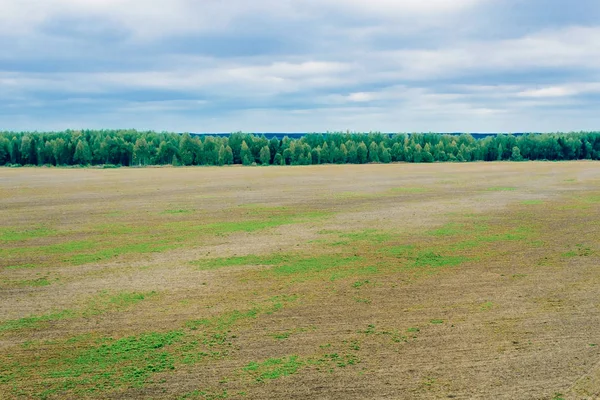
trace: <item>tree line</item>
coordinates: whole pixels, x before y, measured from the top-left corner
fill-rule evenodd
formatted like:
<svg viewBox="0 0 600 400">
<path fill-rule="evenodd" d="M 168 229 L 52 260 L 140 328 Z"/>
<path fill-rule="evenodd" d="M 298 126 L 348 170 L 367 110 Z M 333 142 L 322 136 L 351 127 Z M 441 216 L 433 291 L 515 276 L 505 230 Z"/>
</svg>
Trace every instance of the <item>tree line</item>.
<svg viewBox="0 0 600 400">
<path fill-rule="evenodd" d="M 267 139 L 264 135 L 237 132 L 227 136 L 197 135 L 170 133 L 144 132 L 133 130 L 69 130 L 62 132 L 43 133 L 33 132 L 0 132 L 0 166 L 48 165 L 59 166 L 79 165 L 83 166 L 98 165 L 131 166 L 162 165 L 187 166 L 192 165 L 301 165 L 334 163 L 343 164 L 406 162 L 416 163 L 512 160 L 559 160 L 600 159 L 600 132 L 587 132 L 513 135 L 503 134 L 477 139 L 468 134 L 455 135 L 427 133 L 403 134 L 361 133 L 343 133 L 309 134 L 297 139 L 288 137 Z"/>
</svg>

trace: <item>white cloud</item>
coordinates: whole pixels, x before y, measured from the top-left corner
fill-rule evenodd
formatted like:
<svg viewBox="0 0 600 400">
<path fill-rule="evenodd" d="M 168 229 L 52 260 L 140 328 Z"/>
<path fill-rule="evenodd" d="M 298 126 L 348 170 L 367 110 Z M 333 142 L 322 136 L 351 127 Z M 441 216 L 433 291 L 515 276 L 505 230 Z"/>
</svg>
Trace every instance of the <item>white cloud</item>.
<svg viewBox="0 0 600 400">
<path fill-rule="evenodd" d="M 571 27 L 553 31 L 541 32 L 517 39 L 493 41 L 465 41 L 444 48 L 387 51 L 373 54 L 372 57 L 387 67 L 387 75 L 402 79 L 425 79 L 451 77 L 485 71 L 505 72 L 510 71 L 520 72 L 527 69 L 545 67 L 563 68 L 567 67 L 596 70 L 600 62 L 600 27 Z"/>
<path fill-rule="evenodd" d="M 588 82 L 586 83 L 573 83 L 557 86 L 553 86 L 523 90 L 517 94 L 519 97 L 534 98 L 551 98 L 566 97 L 589 93 L 600 93 L 600 82 Z"/>
<path fill-rule="evenodd" d="M 149 39 L 171 35 L 179 35 L 192 32 L 225 31 L 238 17 L 250 15 L 256 16 L 263 20 L 276 19 L 295 19 L 310 18 L 327 12 L 337 14 L 355 14 L 363 17 L 368 16 L 386 19 L 395 19 L 415 16 L 442 15 L 463 9 L 488 0 L 373 0 L 366 2 L 359 0 L 211 0 L 20 0 L 0 0 L 0 34 L 11 35 L 22 35 L 34 31 L 45 22 L 58 18 L 73 20 L 85 18 L 102 18 L 130 31 L 137 38 Z"/>
</svg>

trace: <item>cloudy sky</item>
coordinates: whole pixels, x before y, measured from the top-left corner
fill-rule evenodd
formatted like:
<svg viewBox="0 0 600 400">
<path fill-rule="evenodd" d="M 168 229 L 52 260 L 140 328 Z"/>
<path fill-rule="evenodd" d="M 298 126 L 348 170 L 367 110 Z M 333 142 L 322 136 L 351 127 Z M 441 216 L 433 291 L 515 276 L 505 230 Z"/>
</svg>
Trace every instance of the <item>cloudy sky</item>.
<svg viewBox="0 0 600 400">
<path fill-rule="evenodd" d="M 60 130 L 68 128 L 128 128 L 199 132 L 305 132 L 339 130 L 401 132 L 427 131 L 450 132 L 496 132 L 600 130 L 600 0 L 123 0 L 0 0 L 0 130 Z"/>
</svg>

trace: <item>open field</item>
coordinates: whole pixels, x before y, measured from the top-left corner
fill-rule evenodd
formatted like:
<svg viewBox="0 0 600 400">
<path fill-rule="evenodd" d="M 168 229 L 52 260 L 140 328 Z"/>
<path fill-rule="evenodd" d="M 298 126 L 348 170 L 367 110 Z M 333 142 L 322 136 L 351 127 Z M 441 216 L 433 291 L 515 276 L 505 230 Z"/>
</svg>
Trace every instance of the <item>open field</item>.
<svg viewBox="0 0 600 400">
<path fill-rule="evenodd" d="M 0 398 L 306 399 L 422 399 L 437 398 L 528 399 L 592 399 L 600 396 L 600 166 L 597 162 L 328 165 L 300 167 L 153 168 L 108 170 L 20 168 L 0 170 Z"/>
</svg>

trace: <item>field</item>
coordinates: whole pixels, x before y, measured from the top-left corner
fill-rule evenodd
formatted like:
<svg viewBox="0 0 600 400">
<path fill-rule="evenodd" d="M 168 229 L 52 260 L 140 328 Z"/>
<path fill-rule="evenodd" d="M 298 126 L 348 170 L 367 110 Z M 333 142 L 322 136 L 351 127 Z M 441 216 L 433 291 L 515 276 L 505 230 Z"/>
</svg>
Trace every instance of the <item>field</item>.
<svg viewBox="0 0 600 400">
<path fill-rule="evenodd" d="M 600 394 L 600 164 L 593 162 L 528 162 L 514 163 L 326 165 L 299 167 L 226 167 L 113 169 L 0 168 L 0 398 L 307 399 L 384 399 L 476 398 L 487 399 L 593 399 Z"/>
</svg>

